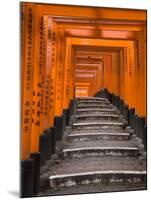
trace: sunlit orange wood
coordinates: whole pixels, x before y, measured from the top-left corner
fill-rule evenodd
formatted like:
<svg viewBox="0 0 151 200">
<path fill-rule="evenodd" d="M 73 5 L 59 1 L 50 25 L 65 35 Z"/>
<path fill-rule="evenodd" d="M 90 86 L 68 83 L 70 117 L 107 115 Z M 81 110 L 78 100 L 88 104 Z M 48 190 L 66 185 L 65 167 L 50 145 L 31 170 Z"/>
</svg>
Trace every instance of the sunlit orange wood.
<svg viewBox="0 0 151 200">
<path fill-rule="evenodd" d="M 40 61 L 40 65 L 39 70 L 40 68 L 40 74 L 39 74 L 41 81 L 41 89 L 40 93 L 41 93 L 40 103 L 41 107 L 40 120 L 40 133 L 44 133 L 43 132 L 46 128 L 47 127 L 46 122 L 46 117 L 47 107 L 45 99 L 46 97 L 46 65 L 47 41 L 48 22 L 48 20 L 47 16 L 43 16 L 42 24 L 41 26 L 42 30 L 40 30 L 40 37 L 42 40 L 40 39 L 41 45 L 40 43 L 40 47 L 39 51 L 42 53 L 39 53 Z"/>
<path fill-rule="evenodd" d="M 51 62 L 52 54 L 51 56 L 52 50 L 51 46 L 52 48 L 51 33 L 50 35 L 51 31 L 51 19 L 47 17 L 46 16 L 47 24 L 47 31 L 46 36 L 47 36 L 46 38 L 47 42 L 46 51 L 46 72 L 45 87 L 46 87 L 45 90 L 45 116 L 44 121 L 45 119 L 46 128 L 47 128 L 51 126 L 50 120 L 51 121 L 52 116 L 50 114 L 50 102 L 51 96 L 50 92 L 51 88 Z"/>
<path fill-rule="evenodd" d="M 143 31 L 145 32 L 138 32 L 137 36 L 136 45 L 135 47 L 136 51 L 135 55 L 136 59 L 135 60 L 136 64 L 135 79 L 136 77 L 135 90 L 137 91 L 136 94 L 136 102 L 137 112 L 139 115 L 146 116 L 146 42 L 145 44 L 146 38 L 146 30 Z"/>
<path fill-rule="evenodd" d="M 58 5 L 54 5 L 42 4 L 45 14 L 52 15 L 70 16 L 77 17 L 85 17 L 94 18 L 109 19 L 113 19 L 111 20 L 117 19 L 121 19 L 125 20 L 125 15 L 127 20 L 146 20 L 146 11 L 141 10 L 137 10 L 123 9 L 113 8 L 115 9 L 109 8 L 98 8 L 86 7 L 74 6 Z"/>
<path fill-rule="evenodd" d="M 88 97 L 89 95 L 89 88 L 87 87 L 82 87 L 76 86 L 75 91 L 75 98 L 82 97 Z"/>
<path fill-rule="evenodd" d="M 112 24 L 104 24 L 106 23 L 102 24 L 100 21 L 100 24 L 96 24 L 95 21 L 94 21 L 93 25 L 90 25 L 89 22 L 85 23 L 84 22 L 74 23 L 67 23 L 61 22 L 63 23 L 58 23 L 58 27 L 61 28 L 62 28 L 66 29 L 67 34 L 68 32 L 68 30 L 77 29 L 79 30 L 90 31 L 94 33 L 95 29 L 96 31 L 96 27 L 97 25 L 97 29 L 101 30 L 105 30 L 110 31 L 108 30 L 123 31 L 133 31 L 137 32 L 138 31 L 142 31 L 144 28 L 144 23 L 136 25 L 134 24 L 118 24 L 114 22 L 114 25 L 112 21 Z M 76 17 L 74 20 L 76 21 Z"/>
<path fill-rule="evenodd" d="M 49 18 L 50 31 L 49 34 L 50 39 L 51 43 L 50 46 L 51 44 L 51 53 L 50 51 L 51 57 L 51 64 L 50 68 L 51 72 L 50 83 L 50 96 L 49 94 L 50 104 L 49 110 L 50 116 L 50 126 L 53 126 L 54 125 L 55 109 L 55 90 L 56 84 L 55 86 L 56 80 L 56 55 L 57 57 L 56 52 L 56 44 L 57 30 L 56 23 L 54 23 L 52 18 Z"/>
<path fill-rule="evenodd" d="M 26 4 L 26 6 L 25 7 L 23 2 L 22 7 L 23 17 L 22 21 L 23 25 L 22 29 L 23 37 L 24 37 L 22 41 L 22 53 L 21 57 L 22 59 L 21 63 L 22 71 L 22 106 L 21 133 L 21 143 L 22 147 L 21 152 L 21 156 L 23 160 L 29 158 L 30 154 L 31 136 L 32 116 L 32 108 L 33 88 L 33 60 L 34 50 L 33 46 L 34 40 L 34 26 L 35 6 L 32 4 Z"/>
<path fill-rule="evenodd" d="M 50 18 L 49 20 L 48 16 L 44 16 L 44 21 L 45 31 L 44 38 L 45 44 L 46 46 L 44 50 L 45 50 L 45 55 L 44 53 L 45 59 L 44 58 L 45 64 L 45 72 L 44 93 L 44 129 L 46 129 L 50 127 L 50 118 L 51 120 L 50 111 L 50 104 L 49 100 L 50 96 L 50 84 L 51 68 L 51 44 L 50 31 L 51 33 Z"/>
<path fill-rule="evenodd" d="M 69 102 L 69 84 L 68 86 L 70 79 L 70 69 L 71 71 L 70 67 L 70 63 L 68 59 L 68 56 L 70 59 L 71 55 L 71 45 L 69 45 L 69 40 L 67 40 L 66 43 L 66 47 L 65 60 L 65 64 L 64 68 L 65 66 L 64 77 L 64 81 L 63 96 L 63 106 L 66 110 L 68 108 Z"/>
<path fill-rule="evenodd" d="M 41 99 L 42 81 L 42 66 L 41 66 L 43 62 L 42 57 L 42 45 L 39 44 L 42 44 L 42 31 L 40 31 L 43 25 L 42 10 L 41 8 L 37 8 L 36 6 L 35 25 L 34 33 L 35 32 L 38 34 L 34 35 L 34 47 L 33 66 L 34 70 L 33 83 L 33 99 L 32 116 L 32 120 L 31 139 L 31 152 L 38 152 L 39 150 L 39 135 L 42 134 L 42 128 L 40 132 L 40 126 L 41 108 Z"/>
<path fill-rule="evenodd" d="M 64 52 L 62 50 L 62 45 L 63 45 L 62 43 L 64 39 L 64 31 L 60 29 L 58 32 L 57 49 L 57 55 L 56 70 L 57 68 L 56 73 L 56 81 L 55 85 L 56 83 L 55 94 L 55 116 L 60 116 L 62 113 L 62 100 L 63 102 L 62 94 L 63 86 L 62 88 L 63 82 L 63 74 L 64 70 L 63 72 L 64 64 Z"/>
<path fill-rule="evenodd" d="M 124 49 L 121 49 L 119 53 L 119 97 L 120 95 L 121 99 L 124 99 L 125 89 L 125 80 L 124 71 L 125 67 L 124 62 Z"/>
<path fill-rule="evenodd" d="M 90 70 L 92 71 L 85 70 L 87 71 L 81 70 L 83 71 L 76 71 L 75 74 L 75 80 L 77 76 L 78 77 L 82 77 L 80 78 L 82 79 L 86 77 L 93 77 L 95 84 L 93 86 L 93 94 L 95 94 L 97 90 L 97 83 L 96 85 L 97 81 L 97 75 L 96 71 L 94 71 Z"/>
</svg>

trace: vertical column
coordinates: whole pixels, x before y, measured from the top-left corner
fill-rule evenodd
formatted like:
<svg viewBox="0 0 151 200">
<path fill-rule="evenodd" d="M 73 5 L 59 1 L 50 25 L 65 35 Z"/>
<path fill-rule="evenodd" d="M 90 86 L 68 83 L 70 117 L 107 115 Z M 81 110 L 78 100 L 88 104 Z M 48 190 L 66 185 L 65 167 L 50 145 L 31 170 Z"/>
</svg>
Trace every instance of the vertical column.
<svg viewBox="0 0 151 200">
<path fill-rule="evenodd" d="M 119 92 L 118 88 L 119 90 L 118 81 L 119 71 L 118 70 L 119 66 L 118 68 L 118 54 L 116 51 L 115 56 L 115 94 L 118 95 L 118 90 Z"/>
<path fill-rule="evenodd" d="M 103 87 L 105 88 L 109 88 L 109 66 L 110 68 L 109 63 L 109 56 L 107 55 L 102 57 L 104 58 L 103 66 L 104 64 L 104 76 L 101 78 L 104 78 L 104 83 Z"/>
<path fill-rule="evenodd" d="M 113 53 L 112 58 L 112 66 L 111 71 L 112 69 L 111 76 L 111 90 L 115 95 L 115 93 L 116 89 L 115 91 L 116 84 L 115 79 L 116 81 L 116 76 L 115 78 L 116 72 L 116 57 L 115 53 Z"/>
<path fill-rule="evenodd" d="M 69 103 L 69 99 L 70 93 L 69 94 L 70 90 L 69 92 L 70 87 L 69 89 L 70 77 L 70 72 L 71 74 L 70 69 L 71 71 L 70 67 L 69 63 L 70 63 L 68 58 L 71 58 L 71 48 L 70 41 L 67 37 L 66 42 L 66 50 L 65 61 L 65 65 L 64 80 L 64 87 L 63 92 L 64 90 L 63 95 L 64 93 L 63 98 L 64 96 L 63 102 L 63 106 L 66 110 L 68 107 Z"/>
<path fill-rule="evenodd" d="M 139 95 L 140 91 L 140 90 L 137 89 L 140 88 L 139 83 L 139 73 L 138 73 L 140 66 L 140 57 L 139 48 L 139 44 L 138 33 L 135 41 L 135 94 L 136 92 L 135 97 L 135 105 L 136 111 L 139 111 L 139 106 L 140 102 L 138 101 L 140 94 Z"/>
<path fill-rule="evenodd" d="M 108 61 L 107 56 L 103 55 L 102 58 L 103 58 L 103 62 L 104 74 L 102 72 L 101 77 L 101 79 L 104 79 L 102 80 L 103 86 L 102 84 L 103 88 L 109 87 L 108 86 L 108 68 L 107 59 Z"/>
<path fill-rule="evenodd" d="M 41 78 L 41 84 L 40 101 L 40 106 L 41 110 L 40 117 L 40 133 L 43 133 L 44 129 L 46 129 L 46 120 L 45 122 L 46 116 L 46 107 L 45 100 L 46 84 L 46 56 L 47 34 L 47 16 L 43 16 L 42 21 L 41 19 L 40 36 L 40 49 L 39 53 L 40 63 L 40 74 L 39 74 Z"/>
<path fill-rule="evenodd" d="M 107 69 L 108 73 L 108 88 L 111 93 L 112 91 L 112 67 L 113 69 L 112 62 L 112 58 L 113 54 L 109 55 L 111 56 L 108 56 L 109 61 L 108 70 Z"/>
<path fill-rule="evenodd" d="M 42 70 L 42 66 L 43 62 L 42 57 L 42 45 L 43 23 L 42 8 L 38 7 L 36 7 L 36 15 L 35 28 L 34 32 L 36 33 L 34 36 L 34 41 L 35 49 L 33 57 L 34 63 L 33 62 L 34 71 L 34 75 L 33 80 L 34 78 L 33 87 L 33 99 L 32 118 L 31 142 L 31 151 L 32 153 L 40 151 L 39 150 L 39 137 L 42 132 L 40 132 L 40 126 L 41 108 L 41 92 L 42 84 L 41 80 Z"/>
<path fill-rule="evenodd" d="M 134 89 L 135 81 L 135 70 L 134 55 L 134 47 L 132 43 L 130 43 L 127 49 L 128 50 L 127 57 L 128 66 L 127 77 L 127 83 L 128 87 L 127 90 L 128 104 L 130 108 L 134 107 L 135 105 L 135 93 Z"/>
<path fill-rule="evenodd" d="M 66 71 L 65 64 L 66 50 L 66 39 L 65 30 L 61 31 L 61 33 L 62 37 L 60 43 L 61 41 L 61 55 L 62 69 L 62 76 L 61 81 L 62 79 L 61 88 L 61 106 L 64 110 L 65 106 L 64 108 L 64 83 Z"/>
<path fill-rule="evenodd" d="M 21 169 L 21 197 L 28 197 L 38 193 L 39 188 L 40 166 L 40 153 L 32 154 L 32 150 L 31 147 L 35 142 L 32 137 L 32 124 L 33 120 L 32 116 L 33 108 L 33 97 L 34 75 L 35 71 L 34 67 L 35 45 L 34 35 L 36 27 L 36 8 L 35 4 L 27 3 L 22 3 L 21 6 L 23 9 L 23 22 L 21 26 L 22 26 L 22 61 L 21 66 L 22 64 L 22 126 L 21 124 L 22 129 L 21 134 L 22 132 L 21 146 L 22 150 L 21 151 L 22 156 Z"/>
<path fill-rule="evenodd" d="M 96 77 L 97 83 L 96 81 L 97 85 L 96 83 L 96 89 L 95 93 L 97 93 L 100 89 L 101 91 L 101 87 L 99 86 L 100 84 L 100 71 L 99 71 L 101 63 L 97 66 L 97 67 L 95 71 Z"/>
<path fill-rule="evenodd" d="M 127 53 L 127 49 L 125 46 L 123 51 L 124 55 L 124 78 L 125 82 L 124 87 L 124 91 L 123 100 L 124 100 L 127 105 L 128 103 L 128 77 L 127 79 L 128 73 L 128 64 Z"/>
<path fill-rule="evenodd" d="M 139 74 L 140 79 L 138 80 L 140 84 L 140 90 L 141 94 L 140 101 L 140 111 L 139 111 L 141 116 L 146 116 L 146 30 L 144 30 L 139 33 L 139 47 L 141 66 L 140 64 L 139 72 L 140 76 Z"/>
<path fill-rule="evenodd" d="M 118 56 L 116 52 L 112 55 L 114 55 L 113 58 L 113 69 L 112 73 L 113 79 L 113 93 L 116 95 L 118 95 L 118 75 L 119 77 L 118 70 L 118 57 L 116 56 Z"/>
<path fill-rule="evenodd" d="M 74 70 L 75 72 L 74 67 L 74 49 L 72 46 L 71 51 L 71 57 L 69 62 L 71 63 L 69 63 L 70 67 L 70 87 L 69 92 L 70 90 L 69 103 L 72 98 L 73 100 L 74 95 L 74 83 L 75 77 Z"/>
<path fill-rule="evenodd" d="M 57 63 L 56 80 L 56 87 L 55 91 L 56 89 L 55 102 L 55 114 L 56 116 L 60 116 L 62 114 L 63 108 L 62 104 L 63 98 L 63 80 L 64 64 L 64 41 L 63 43 L 64 39 L 64 31 L 63 29 L 59 29 L 58 32 L 58 39 L 57 44 L 58 42 L 57 55 Z"/>
<path fill-rule="evenodd" d="M 51 59 L 52 55 L 51 54 L 52 50 L 51 39 L 51 21 L 49 20 L 51 20 L 48 16 L 44 16 L 47 18 L 45 19 L 47 23 L 45 24 L 47 25 L 46 40 L 47 47 L 46 52 L 46 71 L 45 88 L 45 121 L 44 119 L 46 126 L 46 128 L 49 128 L 50 126 L 50 121 L 52 116 L 50 114 L 50 85 L 51 69 Z"/>
<path fill-rule="evenodd" d="M 33 4 L 26 4 L 26 6 L 25 7 L 23 3 L 23 11 L 22 32 L 22 38 L 23 36 L 22 43 L 22 54 L 21 58 L 22 62 L 21 64 L 22 70 L 22 115 L 21 123 L 22 123 L 21 127 L 22 127 L 21 131 L 22 137 L 21 143 L 22 151 L 21 149 L 22 159 L 24 160 L 29 158 L 30 154 L 31 137 L 32 115 L 32 108 L 33 88 L 33 69 L 34 69 L 33 65 L 34 61 L 33 62 L 34 46 L 34 38 L 33 40 L 34 34 L 34 23 L 35 8 Z"/>
<path fill-rule="evenodd" d="M 138 32 L 137 35 L 136 46 L 137 44 L 136 60 L 137 60 L 136 77 L 136 88 L 139 88 L 136 95 L 137 95 L 136 103 L 137 107 L 137 111 L 140 116 L 146 116 L 146 36 L 145 29 L 144 31 Z"/>
<path fill-rule="evenodd" d="M 51 117 L 50 118 L 50 126 L 53 126 L 54 124 L 55 109 L 54 111 L 55 103 L 55 87 L 56 71 L 56 36 L 57 38 L 56 23 L 52 21 L 54 20 L 51 18 L 49 18 L 49 22 L 50 30 L 51 30 L 49 34 L 50 35 L 51 45 L 51 74 L 50 85 L 50 89 L 49 100 L 50 98 L 49 112 Z"/>
<path fill-rule="evenodd" d="M 144 27 L 143 36 L 143 50 L 144 54 L 143 56 L 144 60 L 144 64 L 143 77 L 143 86 L 144 94 L 143 105 L 144 105 L 142 109 L 142 116 L 143 116 L 147 117 L 147 104 L 146 106 L 147 102 L 147 93 L 146 95 L 147 89 L 147 73 L 146 75 L 147 71 L 147 38 L 146 38 L 147 36 L 146 27 Z"/>
<path fill-rule="evenodd" d="M 123 48 L 121 51 L 120 49 L 119 58 L 119 95 L 121 98 L 122 100 L 124 97 L 125 89 L 124 91 L 125 87 L 125 83 L 124 68 L 124 59 L 123 55 L 124 57 L 123 52 Z"/>
</svg>

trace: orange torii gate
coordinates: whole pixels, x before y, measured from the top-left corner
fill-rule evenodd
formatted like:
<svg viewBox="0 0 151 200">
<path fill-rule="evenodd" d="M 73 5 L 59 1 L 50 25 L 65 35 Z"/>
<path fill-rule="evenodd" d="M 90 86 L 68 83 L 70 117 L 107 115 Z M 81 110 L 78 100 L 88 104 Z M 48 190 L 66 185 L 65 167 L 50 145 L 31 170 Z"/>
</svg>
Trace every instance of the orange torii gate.
<svg viewBox="0 0 151 200">
<path fill-rule="evenodd" d="M 82 84 L 83 83 L 90 84 L 89 89 L 89 96 L 92 96 L 94 92 L 94 90 L 93 90 L 95 82 L 94 81 L 94 77 L 90 76 L 92 77 L 86 77 L 82 79 L 80 78 L 82 77 L 77 77 L 76 80 L 76 82 L 74 83 L 78 83 Z"/>
<path fill-rule="evenodd" d="M 125 94 L 124 99 L 128 104 L 130 108 L 135 106 L 137 113 L 142 116 L 146 116 L 146 104 L 144 104 L 138 107 L 136 107 L 138 105 L 134 103 L 136 102 L 138 98 L 136 92 L 135 94 L 134 89 L 136 86 L 135 81 L 135 77 L 136 71 L 135 73 L 136 67 L 134 53 L 134 42 L 130 40 L 131 41 L 125 40 L 113 40 L 95 39 L 71 38 L 67 38 L 67 44 L 71 46 L 74 45 L 80 45 L 80 44 L 92 46 L 107 46 L 120 47 L 124 48 L 124 63 L 126 63 L 125 66 Z M 144 81 L 143 84 L 143 91 L 144 91 L 146 86 L 146 82 Z M 116 88 L 115 87 L 114 91 L 110 91 L 118 95 L 117 90 L 115 91 Z M 143 71 L 147 70 L 146 69 L 146 66 L 142 65 Z M 114 68 L 116 68 L 116 64 L 114 62 Z M 117 70 L 115 69 L 116 77 L 117 75 Z M 114 56 L 114 61 L 117 60 L 116 56 L 115 58 Z M 143 99 L 144 97 L 143 102 L 146 97 L 144 95 Z M 69 51 L 65 54 L 68 55 Z M 145 73 L 142 74 L 146 77 Z M 147 79 L 143 77 L 144 80 L 146 80 Z M 68 65 L 70 65 L 69 62 Z M 110 84 L 113 85 L 113 83 Z M 139 98 L 141 98 L 140 95 Z M 65 67 L 66 69 L 66 64 Z M 143 110 L 142 108 L 143 105 Z"/>
<path fill-rule="evenodd" d="M 76 75 L 81 73 L 82 74 L 93 74 L 93 75 L 95 79 L 94 78 L 95 82 L 94 89 L 94 95 L 98 90 L 99 92 L 100 86 L 99 87 L 100 80 L 98 75 L 98 73 L 99 75 L 98 70 L 85 70 L 81 69 L 83 70 L 75 70 L 75 74 L 76 72 L 75 76 Z"/>
<path fill-rule="evenodd" d="M 86 95 L 89 96 L 91 95 L 91 89 L 92 91 L 91 86 L 92 88 L 90 80 L 89 82 L 77 82 L 76 80 L 75 85 L 75 98 L 80 96 L 79 95 L 77 92 L 79 87 L 79 90 L 81 88 L 85 88 L 87 94 L 85 95 L 83 96 L 87 96 Z"/>
<path fill-rule="evenodd" d="M 75 73 L 75 81 L 76 83 L 76 78 L 83 79 L 88 78 L 92 78 L 93 79 L 93 83 L 94 83 L 92 86 L 92 91 L 90 96 L 94 96 L 96 92 L 95 87 L 95 85 L 97 77 L 95 72 L 91 73 L 93 72 L 88 72 L 84 73 L 78 72 L 79 73 Z"/>
<path fill-rule="evenodd" d="M 101 88 L 108 87 L 110 90 L 110 82 L 113 77 L 112 76 L 110 72 L 111 72 L 112 62 L 112 55 L 116 53 L 117 52 L 112 51 L 114 52 L 104 52 L 100 51 L 99 54 L 102 58 L 103 64 L 103 66 L 101 62 L 98 66 L 98 68 L 100 68 L 97 74 L 100 75 L 101 72 L 101 79 L 99 81 L 100 86 L 98 88 L 99 91 Z M 116 79 L 116 84 L 120 85 L 118 83 L 119 81 L 120 80 Z M 118 69 L 119 71 L 119 65 L 117 61 L 117 63 Z M 119 89 L 117 86 L 116 88 L 119 90 Z M 76 63 L 76 67 L 78 66 Z M 90 70 L 90 66 L 91 66 L 90 64 L 89 68 Z M 83 66 L 85 65 L 80 65 Z M 86 51 L 85 53 L 87 53 Z M 89 53 L 88 55 L 90 55 Z"/>
</svg>

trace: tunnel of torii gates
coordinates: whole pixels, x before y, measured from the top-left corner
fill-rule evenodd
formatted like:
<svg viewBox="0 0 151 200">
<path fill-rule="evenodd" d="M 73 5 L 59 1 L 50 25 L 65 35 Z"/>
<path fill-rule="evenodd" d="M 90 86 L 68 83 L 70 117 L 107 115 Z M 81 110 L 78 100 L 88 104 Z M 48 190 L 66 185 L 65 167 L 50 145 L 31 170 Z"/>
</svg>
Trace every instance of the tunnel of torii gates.
<svg viewBox="0 0 151 200">
<path fill-rule="evenodd" d="M 22 109 L 21 130 L 22 128 L 21 139 L 21 160 L 28 160 L 31 154 L 39 151 L 39 141 L 41 136 L 47 128 L 55 126 L 55 119 L 61 117 L 64 112 L 68 110 L 71 100 L 78 97 L 84 97 L 93 96 L 102 89 L 107 88 L 108 91 L 120 97 L 127 104 L 129 108 L 134 108 L 138 116 L 142 117 L 146 117 L 146 10 L 137 10 L 102 8 L 56 5 L 33 3 L 21 3 L 21 4 L 21 51 Z"/>
</svg>

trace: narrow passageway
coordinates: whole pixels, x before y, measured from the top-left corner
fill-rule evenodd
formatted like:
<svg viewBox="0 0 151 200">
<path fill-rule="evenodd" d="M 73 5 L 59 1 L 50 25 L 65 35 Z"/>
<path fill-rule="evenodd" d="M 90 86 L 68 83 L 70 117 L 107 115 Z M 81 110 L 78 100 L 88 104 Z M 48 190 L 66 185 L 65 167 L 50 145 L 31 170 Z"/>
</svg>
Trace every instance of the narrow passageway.
<svg viewBox="0 0 151 200">
<path fill-rule="evenodd" d="M 147 185 L 146 181 L 147 177 L 146 165 L 147 143 L 146 73 L 146 42 L 147 38 L 146 31 L 147 15 L 146 10 L 139 10 L 114 8 L 74 6 L 22 2 L 20 5 L 21 39 L 21 161 L 21 197 L 26 197 L 48 195 L 83 193 L 96 192 L 133 190 L 146 189 Z"/>
<path fill-rule="evenodd" d="M 116 107 L 111 104 L 107 98 L 95 98 L 80 98 L 76 99 L 73 108 L 73 112 L 70 119 L 69 125 L 66 127 L 62 144 L 60 147 L 58 156 L 54 162 L 48 163 L 42 168 L 41 179 L 41 190 L 40 194 L 48 195 L 82 193 L 106 191 L 116 191 L 146 189 L 146 168 L 145 155 L 143 145 L 138 139 L 131 128 L 127 126 L 128 122 Z"/>
</svg>

